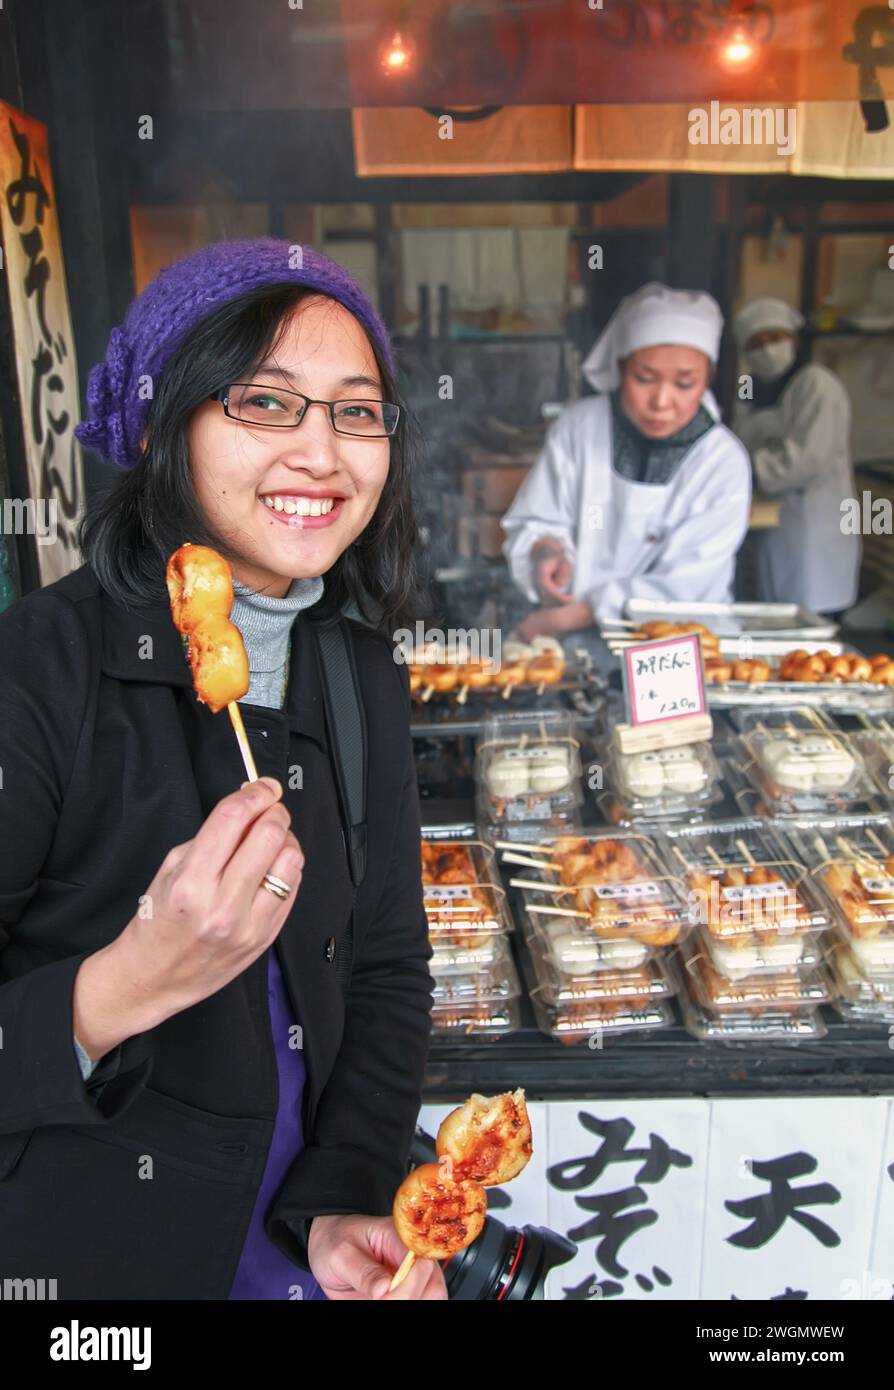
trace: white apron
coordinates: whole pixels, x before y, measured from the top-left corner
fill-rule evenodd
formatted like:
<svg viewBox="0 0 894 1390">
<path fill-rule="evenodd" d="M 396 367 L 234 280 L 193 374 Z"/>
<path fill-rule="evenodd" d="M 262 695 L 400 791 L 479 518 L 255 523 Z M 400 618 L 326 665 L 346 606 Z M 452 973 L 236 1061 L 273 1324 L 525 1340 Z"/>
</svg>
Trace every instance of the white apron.
<svg viewBox="0 0 894 1390">
<path fill-rule="evenodd" d="M 639 484 L 619 476 L 612 466 L 611 404 L 608 395 L 581 399 L 566 408 L 548 431 L 541 454 L 501 523 L 508 536 L 504 548 L 513 579 L 532 602 L 540 602 L 531 580 L 530 550 L 536 540 L 546 536 L 559 537 L 575 567 L 570 593 L 590 602 L 597 619 L 621 618 L 628 597 L 719 602 L 730 600 L 736 553 L 747 531 L 750 507 L 750 468 L 744 447 L 720 422 L 694 443 L 668 485 Z M 703 402 L 716 418 L 716 406 L 707 392 Z"/>
</svg>

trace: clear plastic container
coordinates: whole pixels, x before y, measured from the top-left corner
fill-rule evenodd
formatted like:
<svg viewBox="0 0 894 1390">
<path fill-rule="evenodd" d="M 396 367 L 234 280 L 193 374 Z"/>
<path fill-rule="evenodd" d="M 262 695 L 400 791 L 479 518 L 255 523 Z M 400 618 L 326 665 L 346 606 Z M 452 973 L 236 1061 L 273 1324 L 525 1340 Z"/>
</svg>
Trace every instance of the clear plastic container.
<svg viewBox="0 0 894 1390">
<path fill-rule="evenodd" d="M 894 825 L 889 817 L 869 817 L 798 826 L 787 833 L 794 850 L 810 868 L 810 876 L 819 897 L 852 950 L 860 969 L 866 974 L 888 974 L 894 971 Z"/>
<path fill-rule="evenodd" d="M 879 1007 L 894 1012 L 894 976 L 871 977 L 864 973 L 857 959 L 847 943 L 841 941 L 835 950 L 829 953 L 829 962 L 839 999 L 847 1003 L 875 1009 Z"/>
<path fill-rule="evenodd" d="M 750 1013 L 756 1009 L 786 1012 L 797 1009 L 814 1009 L 831 998 L 830 980 L 822 969 L 756 974 L 731 980 L 715 970 L 707 954 L 699 951 L 691 951 L 682 958 L 687 974 L 686 986 L 697 1004 L 711 1013 L 732 1014 Z"/>
<path fill-rule="evenodd" d="M 650 958 L 653 952 L 649 946 L 633 938 L 608 940 L 598 937 L 585 925 L 564 917 L 553 919 L 539 916 L 524 918 L 528 942 L 537 940 L 542 953 L 556 973 L 574 978 L 605 972 L 640 969 Z"/>
<path fill-rule="evenodd" d="M 528 943 L 537 984 L 533 992 L 547 1007 L 558 1007 L 590 1001 L 615 1000 L 650 1000 L 669 996 L 675 988 L 657 959 L 653 958 L 640 967 L 617 970 L 603 970 L 579 975 L 557 970 L 540 941 L 533 937 Z"/>
<path fill-rule="evenodd" d="M 421 845 L 424 902 L 432 947 L 474 948 L 482 936 L 494 935 L 511 929 L 511 918 L 508 911 L 505 892 L 498 882 L 493 849 L 479 841 L 424 838 Z"/>
<path fill-rule="evenodd" d="M 851 736 L 862 757 L 876 790 L 883 799 L 890 800 L 894 791 L 894 734 L 886 732 L 892 727 L 890 721 L 880 721 L 877 729 L 860 731 Z"/>
<path fill-rule="evenodd" d="M 488 1037 L 498 1037 L 518 1030 L 521 1026 L 519 1003 L 516 997 L 504 1001 L 459 1003 L 432 1007 L 432 1026 L 434 1030 L 451 1036 Z"/>
<path fill-rule="evenodd" d="M 752 1041 L 797 1042 L 822 1039 L 827 1033 L 827 1028 L 818 1009 L 806 1010 L 799 1008 L 787 1011 L 760 1006 L 753 1011 L 738 1013 L 716 1013 L 706 1010 L 687 994 L 680 994 L 679 999 L 684 1026 L 693 1036 L 702 1041 L 748 1042 Z"/>
<path fill-rule="evenodd" d="M 819 725 L 809 728 L 801 727 L 798 721 L 791 720 L 781 727 L 771 727 L 763 722 L 741 736 L 736 755 L 744 774 L 772 815 L 797 816 L 808 814 L 836 814 L 871 808 L 875 803 L 876 788 L 867 770 L 859 745 L 852 736 Z"/>
<path fill-rule="evenodd" d="M 452 971 L 440 976 L 436 975 L 432 1001 L 436 1007 L 449 1007 L 473 1003 L 502 1004 L 507 1000 L 519 998 L 521 991 L 516 970 L 504 938 L 496 938 L 497 949 L 493 960 L 489 965 L 463 972 Z"/>
<path fill-rule="evenodd" d="M 589 1000 L 576 1004 L 566 1004 L 556 1007 L 549 1006 L 533 993 L 531 999 L 538 1026 L 543 1032 L 559 1041 L 570 1044 L 586 1042 L 595 1052 L 601 1048 L 604 1034 L 614 1034 L 632 1031 L 648 1031 L 669 1026 L 675 1020 L 672 1009 L 666 999 L 650 999 L 646 994 L 637 999 Z"/>
<path fill-rule="evenodd" d="M 703 825 L 667 828 L 663 840 L 664 851 L 682 874 L 689 891 L 689 908 L 701 930 L 702 939 L 708 937 L 733 951 L 747 952 L 743 960 L 792 938 L 822 931 L 828 924 L 828 918 L 809 886 L 807 870 L 773 829 L 757 820 L 738 819 Z M 777 955 L 784 958 L 787 953 L 779 949 Z"/>
<path fill-rule="evenodd" d="M 443 940 L 433 947 L 433 954 L 429 964 L 430 971 L 436 978 L 451 974 L 467 974 L 471 971 L 485 969 L 495 963 L 500 957 L 504 940 L 502 935 L 495 934 L 477 937 L 471 946 L 462 946 L 451 940 Z"/>
<path fill-rule="evenodd" d="M 798 970 L 814 966 L 823 958 L 819 943 L 823 937 L 818 933 L 777 934 L 772 941 L 734 944 L 711 933 L 704 924 L 699 926 L 699 946 L 707 953 L 714 970 L 733 981 L 749 976 Z"/>
<path fill-rule="evenodd" d="M 791 704 L 772 707 L 737 707 L 729 711 L 729 717 L 741 734 L 746 735 L 756 731 L 768 730 L 774 733 L 783 734 L 790 729 L 806 732 L 822 731 L 834 733 L 838 732 L 838 727 L 822 709 L 803 706 L 793 702 Z"/>
<path fill-rule="evenodd" d="M 546 711 L 539 713 L 512 712 L 486 721 L 476 751 L 476 801 L 477 819 L 480 824 L 511 825 L 527 822 L 552 822 L 556 831 L 567 825 L 576 824 L 582 799 L 580 744 L 575 737 L 572 716 L 567 711 Z"/>
<path fill-rule="evenodd" d="M 536 852 L 530 847 L 524 852 L 531 862 L 509 880 L 522 894 L 531 929 L 536 930 L 538 917 L 553 919 L 563 917 L 603 939 L 625 940 L 632 938 L 650 947 L 669 946 L 681 937 L 690 920 L 680 881 L 662 862 L 648 838 L 630 831 L 606 831 L 546 839 Z M 511 859 L 502 851 L 502 863 L 514 867 Z"/>
<path fill-rule="evenodd" d="M 722 797 L 719 767 L 708 742 L 699 742 L 687 745 L 627 755 L 613 746 L 608 755 L 609 789 L 620 811 L 619 821 L 638 819 L 661 820 L 666 818 L 689 819 L 700 816 Z"/>
</svg>

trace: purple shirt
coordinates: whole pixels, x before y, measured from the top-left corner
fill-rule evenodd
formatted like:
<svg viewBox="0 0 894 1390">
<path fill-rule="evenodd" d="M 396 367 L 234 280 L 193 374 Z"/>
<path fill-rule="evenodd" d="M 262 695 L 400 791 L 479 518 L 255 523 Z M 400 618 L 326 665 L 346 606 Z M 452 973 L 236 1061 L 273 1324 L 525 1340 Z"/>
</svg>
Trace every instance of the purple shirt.
<svg viewBox="0 0 894 1390">
<path fill-rule="evenodd" d="M 271 947 L 268 954 L 268 993 L 271 1024 L 279 1081 L 279 1097 L 274 1129 L 265 1169 L 229 1299 L 249 1300 L 306 1299 L 326 1300 L 326 1296 L 313 1276 L 298 1268 L 269 1240 L 264 1229 L 264 1217 L 292 1162 L 304 1147 L 301 1106 L 306 1075 L 303 1051 L 289 1047 L 290 1030 L 295 1024 L 275 950 Z"/>
</svg>

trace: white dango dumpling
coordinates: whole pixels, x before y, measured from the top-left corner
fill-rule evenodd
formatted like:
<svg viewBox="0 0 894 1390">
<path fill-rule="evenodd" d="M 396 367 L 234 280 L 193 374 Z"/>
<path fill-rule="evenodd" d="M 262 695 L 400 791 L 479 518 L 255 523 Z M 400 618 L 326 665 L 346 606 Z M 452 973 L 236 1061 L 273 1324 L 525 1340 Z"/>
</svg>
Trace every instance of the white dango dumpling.
<svg viewBox="0 0 894 1390">
<path fill-rule="evenodd" d="M 544 744 L 531 749 L 530 756 L 527 760 L 531 791 L 546 794 L 560 792 L 567 788 L 572 778 L 572 767 L 569 750 L 561 745 Z"/>
<path fill-rule="evenodd" d="M 510 752 L 503 752 L 495 755 L 486 768 L 485 779 L 489 790 L 493 796 L 502 799 L 509 799 L 524 795 L 530 790 L 529 761 Z"/>
<path fill-rule="evenodd" d="M 803 741 L 803 752 L 811 759 L 814 771 L 814 785 L 817 790 L 837 790 L 847 784 L 851 777 L 855 766 L 854 759 L 834 737 L 813 735 Z"/>
<path fill-rule="evenodd" d="M 664 787 L 665 780 L 663 767 L 657 754 L 652 752 L 637 754 L 621 755 L 622 774 L 631 792 L 640 797 L 649 798 L 660 795 Z"/>
<path fill-rule="evenodd" d="M 707 779 L 705 769 L 700 759 L 688 746 L 666 750 L 660 754 L 660 758 L 667 790 L 683 794 L 694 794 L 702 790 Z"/>
<path fill-rule="evenodd" d="M 805 791 L 813 790 L 814 775 L 810 760 L 805 758 L 796 739 L 780 737 L 768 741 L 764 746 L 761 753 L 761 760 L 767 773 L 773 781 L 792 790 Z"/>
<path fill-rule="evenodd" d="M 712 938 L 710 945 L 710 953 L 719 972 L 731 980 L 749 975 L 762 968 L 787 969 L 796 966 L 802 957 L 805 943 L 802 937 L 794 935 L 762 946 L 735 946 Z"/>
<path fill-rule="evenodd" d="M 637 967 L 644 962 L 648 954 L 648 947 L 633 939 L 601 940 L 587 933 L 570 929 L 562 918 L 547 923 L 545 928 L 553 955 L 561 970 L 570 975 L 583 975 L 606 969 L 624 969 Z"/>
<path fill-rule="evenodd" d="M 770 777 L 781 786 L 800 791 L 838 790 L 850 780 L 855 766 L 854 759 L 834 736 L 809 733 L 795 738 L 777 738 L 769 740 L 762 750 L 761 759 Z"/>
</svg>

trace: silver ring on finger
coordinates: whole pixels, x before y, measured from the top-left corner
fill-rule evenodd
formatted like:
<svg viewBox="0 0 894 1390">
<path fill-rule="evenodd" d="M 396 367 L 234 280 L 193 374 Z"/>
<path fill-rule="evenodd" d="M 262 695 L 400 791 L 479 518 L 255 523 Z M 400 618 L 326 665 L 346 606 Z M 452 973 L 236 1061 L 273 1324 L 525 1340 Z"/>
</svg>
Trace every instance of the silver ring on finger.
<svg viewBox="0 0 894 1390">
<path fill-rule="evenodd" d="M 290 895 L 292 891 L 292 886 L 281 879 L 271 874 L 265 874 L 260 885 L 282 900 L 286 900 Z"/>
</svg>

